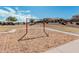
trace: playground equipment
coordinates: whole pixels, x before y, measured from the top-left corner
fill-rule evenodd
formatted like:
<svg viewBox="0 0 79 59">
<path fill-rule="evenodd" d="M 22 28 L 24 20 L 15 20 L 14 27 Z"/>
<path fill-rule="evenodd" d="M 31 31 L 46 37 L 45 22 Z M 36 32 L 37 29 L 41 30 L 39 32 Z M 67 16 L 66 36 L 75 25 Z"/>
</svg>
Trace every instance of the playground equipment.
<svg viewBox="0 0 79 59">
<path fill-rule="evenodd" d="M 26 24 L 25 22 L 26 31 L 25 34 L 17 41 L 20 41 L 27 35 L 28 31 L 28 26 L 27 17 L 26 20 Z M 47 23 L 44 21 L 42 22 L 43 26 L 43 31 L 45 34 L 47 38 L 48 36 L 48 34 L 46 32 L 45 26 L 46 28 L 45 24 Z M 31 39 L 33 39 L 32 37 Z"/>
</svg>

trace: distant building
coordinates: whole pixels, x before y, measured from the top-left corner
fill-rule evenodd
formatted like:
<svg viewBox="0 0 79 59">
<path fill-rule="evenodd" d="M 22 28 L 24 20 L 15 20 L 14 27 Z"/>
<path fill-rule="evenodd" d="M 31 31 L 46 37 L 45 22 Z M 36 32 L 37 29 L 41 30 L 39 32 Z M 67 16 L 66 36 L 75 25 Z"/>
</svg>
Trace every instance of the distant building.
<svg viewBox="0 0 79 59">
<path fill-rule="evenodd" d="M 76 15 L 72 16 L 72 17 L 70 21 L 75 22 L 79 22 L 79 15 Z"/>
<path fill-rule="evenodd" d="M 58 19 L 54 18 L 44 18 L 43 20 L 47 22 L 54 22 L 52 23 L 57 22 Z"/>
<path fill-rule="evenodd" d="M 74 24 L 79 25 L 79 15 L 76 15 L 72 16 L 72 17 L 69 21 L 70 23 L 76 25 Z"/>
<path fill-rule="evenodd" d="M 79 15 L 75 15 L 71 17 L 73 18 L 71 19 L 79 19 Z"/>
</svg>

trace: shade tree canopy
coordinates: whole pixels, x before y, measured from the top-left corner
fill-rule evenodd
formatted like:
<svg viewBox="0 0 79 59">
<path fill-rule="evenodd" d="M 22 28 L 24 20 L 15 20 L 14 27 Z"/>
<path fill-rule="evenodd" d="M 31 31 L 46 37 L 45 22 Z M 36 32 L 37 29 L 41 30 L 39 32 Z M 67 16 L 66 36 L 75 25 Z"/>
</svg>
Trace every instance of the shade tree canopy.
<svg viewBox="0 0 79 59">
<path fill-rule="evenodd" d="M 15 17 L 10 16 L 6 18 L 6 21 L 11 22 L 16 22 L 17 20 L 17 18 Z"/>
</svg>

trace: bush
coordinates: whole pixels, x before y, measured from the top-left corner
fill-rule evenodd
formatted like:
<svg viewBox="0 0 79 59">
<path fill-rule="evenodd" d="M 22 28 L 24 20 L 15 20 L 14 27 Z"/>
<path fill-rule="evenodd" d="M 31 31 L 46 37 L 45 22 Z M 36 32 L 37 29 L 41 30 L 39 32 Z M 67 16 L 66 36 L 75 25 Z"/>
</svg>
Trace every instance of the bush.
<svg viewBox="0 0 79 59">
<path fill-rule="evenodd" d="M 61 22 L 62 25 L 66 25 L 66 23 L 65 22 Z"/>
<path fill-rule="evenodd" d="M 79 23 L 76 23 L 76 25 L 79 25 Z"/>
</svg>

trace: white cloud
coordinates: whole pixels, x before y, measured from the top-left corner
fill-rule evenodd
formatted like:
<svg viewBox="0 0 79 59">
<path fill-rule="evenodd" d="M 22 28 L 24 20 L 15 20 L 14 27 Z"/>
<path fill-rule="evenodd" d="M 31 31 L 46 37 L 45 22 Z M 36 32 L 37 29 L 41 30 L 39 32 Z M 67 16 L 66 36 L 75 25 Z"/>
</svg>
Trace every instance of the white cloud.
<svg viewBox="0 0 79 59">
<path fill-rule="evenodd" d="M 40 19 L 38 17 L 34 16 L 31 17 L 34 19 Z"/>
<path fill-rule="evenodd" d="M 22 12 L 26 13 L 30 13 L 32 11 L 30 10 L 18 10 L 18 12 L 22 13 Z"/>
<path fill-rule="evenodd" d="M 4 7 L 12 13 L 16 13 L 16 9 L 15 11 L 14 9 L 9 7 Z"/>
<path fill-rule="evenodd" d="M 8 11 L 6 11 L 2 9 L 0 9 L 0 14 L 8 14 Z"/>
<path fill-rule="evenodd" d="M 14 8 L 18 11 L 20 9 L 17 7 Z"/>
<path fill-rule="evenodd" d="M 32 18 L 32 16 L 33 15 L 29 14 L 25 17 L 28 18 Z"/>
<path fill-rule="evenodd" d="M 24 11 L 28 13 L 32 11 L 30 10 L 26 10 L 27 11 Z"/>
<path fill-rule="evenodd" d="M 17 15 L 15 12 L 17 11 L 12 10 L 14 9 L 8 8 L 6 9 L 10 10 L 10 12 L 2 9 L 0 9 L 0 16 L 4 17 L 4 19 L 9 16 L 13 16 L 17 18 L 19 22 L 20 21 L 21 21 L 25 22 L 27 18 L 28 23 L 30 20 L 30 18 L 37 19 L 37 17 L 30 15 L 32 14 L 23 15 L 20 11 Z M 26 11 L 24 12 L 30 12 L 30 10 Z"/>
<path fill-rule="evenodd" d="M 9 12 L 2 9 L 0 9 L 0 15 L 3 19 L 0 20 L 3 21 L 4 21 L 4 20 L 7 16 Z"/>
<path fill-rule="evenodd" d="M 6 17 L 11 16 L 16 16 L 17 18 L 18 15 L 12 13 L 3 9 L 0 9 L 0 16 L 4 18 L 2 19 L 3 21 Z"/>
</svg>

